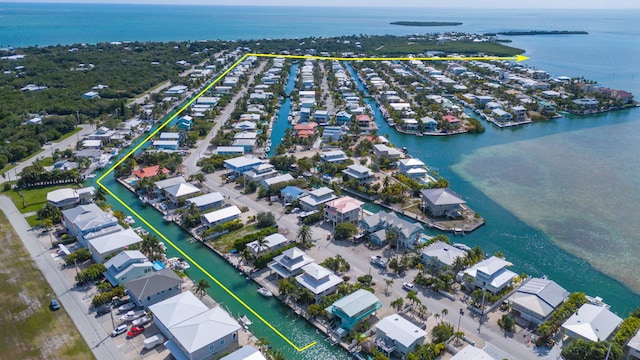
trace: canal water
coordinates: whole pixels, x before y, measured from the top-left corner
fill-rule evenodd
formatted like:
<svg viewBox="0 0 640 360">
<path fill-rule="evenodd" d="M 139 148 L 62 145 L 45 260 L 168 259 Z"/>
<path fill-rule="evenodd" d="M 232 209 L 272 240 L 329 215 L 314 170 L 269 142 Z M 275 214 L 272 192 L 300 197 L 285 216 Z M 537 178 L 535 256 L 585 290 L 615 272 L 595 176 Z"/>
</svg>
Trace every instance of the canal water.
<svg viewBox="0 0 640 360">
<path fill-rule="evenodd" d="M 291 66 L 287 83 L 285 87 L 285 92 L 287 96 L 283 101 L 279 110 L 277 119 L 273 125 L 271 135 L 272 145 L 268 155 L 270 157 L 276 155 L 276 149 L 285 133 L 286 128 L 289 126 L 288 117 L 290 115 L 291 107 L 291 100 L 289 96 L 294 88 L 296 83 L 297 71 L 299 64 L 298 62 L 294 62 Z"/>
<path fill-rule="evenodd" d="M 593 178 L 576 178 L 574 183 L 563 181 L 568 175 L 563 173 L 561 178 L 549 167 L 543 167 L 544 159 L 551 158 L 562 164 L 552 164 L 558 168 L 567 167 L 578 156 L 571 152 L 583 153 L 593 162 L 595 150 L 576 151 L 572 146 L 581 141 L 583 145 L 579 149 L 591 147 L 604 150 L 606 154 L 613 153 L 612 144 L 619 146 L 620 141 L 628 141 L 632 156 L 638 154 L 631 135 L 640 133 L 639 111 L 635 109 L 590 116 L 576 117 L 568 115 L 561 119 L 519 127 L 500 129 L 483 121 L 486 133 L 449 136 L 420 137 L 399 133 L 386 123 L 375 101 L 366 97 L 364 101 L 372 107 L 379 129 L 378 134 L 383 135 L 398 147 L 407 147 L 411 155 L 420 159 L 450 181 L 451 188 L 462 196 L 469 206 L 484 217 L 487 224 L 472 233 L 461 236 L 450 235 L 454 241 L 473 246 L 479 245 L 489 254 L 502 250 L 507 260 L 514 264 L 511 270 L 535 276 L 546 275 L 570 291 L 581 291 L 593 296 L 601 296 L 619 315 L 624 316 L 640 305 L 640 296 L 618 277 L 626 266 L 637 270 L 637 238 L 626 234 L 629 241 L 620 245 L 616 243 L 615 255 L 608 236 L 598 237 L 591 224 L 578 220 L 546 227 L 539 226 L 538 213 L 564 214 L 573 212 L 575 217 L 602 206 L 597 204 L 599 197 L 592 193 L 583 194 L 581 201 L 590 196 L 595 199 L 588 209 L 577 207 L 564 207 L 557 202 L 580 181 L 600 184 L 608 175 L 581 158 L 576 164 L 587 166 Z M 625 209 L 624 213 L 637 214 L 638 203 L 633 195 L 617 203 L 618 209 Z M 620 183 L 612 169 L 606 195 L 610 195 L 611 187 L 624 190 L 632 186 Z M 348 68 L 360 91 L 367 93 L 351 65 L 347 63 Z M 590 229 L 588 243 L 597 243 L 581 253 L 572 248 L 585 248 L 587 237 L 580 227 Z M 629 172 L 637 172 L 640 165 L 625 158 L 624 163 L 631 168 Z M 555 198 L 556 204 L 552 205 L 550 200 L 540 205 L 541 194 Z M 520 185 L 515 192 L 510 185 L 507 196 L 500 196 L 511 182 Z M 603 255 L 617 256 L 617 260 L 602 260 Z M 598 138 L 603 136 L 611 140 L 609 144 L 597 145 L 606 141 Z M 509 154 L 517 154 L 517 158 L 507 158 Z M 612 225 L 599 225 L 599 229 Z M 625 133 L 630 134 L 623 138 L 619 136 Z M 549 148 L 557 150 L 551 154 Z M 630 176 L 619 176 L 626 179 Z"/>
</svg>

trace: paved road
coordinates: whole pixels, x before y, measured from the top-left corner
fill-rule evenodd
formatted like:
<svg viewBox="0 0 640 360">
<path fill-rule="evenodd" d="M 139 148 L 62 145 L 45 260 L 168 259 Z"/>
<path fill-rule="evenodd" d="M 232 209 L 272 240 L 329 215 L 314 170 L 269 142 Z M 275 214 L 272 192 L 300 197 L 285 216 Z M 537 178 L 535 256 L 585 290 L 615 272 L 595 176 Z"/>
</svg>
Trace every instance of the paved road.
<svg viewBox="0 0 640 360">
<path fill-rule="evenodd" d="M 56 261 L 51 255 L 51 249 L 44 246 L 38 238 L 36 232 L 30 230 L 29 225 L 9 198 L 0 195 L 0 206 L 6 215 L 36 264 L 52 288 L 64 308 L 93 352 L 97 359 L 120 359 L 122 355 L 112 342 L 109 335 L 92 315 L 88 314 L 88 310 L 82 299 L 83 292 L 70 291 L 75 286 L 60 270 Z"/>
</svg>

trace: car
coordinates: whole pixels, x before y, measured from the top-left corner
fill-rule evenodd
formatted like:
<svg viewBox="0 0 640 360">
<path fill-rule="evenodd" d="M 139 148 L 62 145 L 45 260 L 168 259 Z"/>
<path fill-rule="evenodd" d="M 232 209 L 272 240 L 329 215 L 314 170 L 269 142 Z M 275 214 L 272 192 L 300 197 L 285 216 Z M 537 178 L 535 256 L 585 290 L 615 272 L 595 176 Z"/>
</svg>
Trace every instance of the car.
<svg viewBox="0 0 640 360">
<path fill-rule="evenodd" d="M 417 291 L 417 289 L 414 284 L 406 282 L 405 281 L 402 285 L 402 288 L 409 291 Z"/>
<path fill-rule="evenodd" d="M 370 262 L 374 265 L 384 268 L 386 268 L 387 264 L 387 262 L 382 256 L 378 255 L 374 256 L 371 256 Z"/>
<path fill-rule="evenodd" d="M 58 301 L 55 299 L 51 299 L 50 304 L 50 308 L 52 311 L 56 311 L 60 309 L 60 305 Z"/>
<path fill-rule="evenodd" d="M 130 338 L 134 337 L 140 334 L 145 330 L 144 326 L 133 326 L 130 331 L 127 332 L 127 337 Z"/>
<path fill-rule="evenodd" d="M 97 308 L 96 311 L 97 316 L 101 316 L 111 312 L 112 309 L 110 305 L 104 305 Z"/>
<path fill-rule="evenodd" d="M 122 324 L 115 328 L 111 334 L 111 337 L 115 337 L 127 331 L 128 327 L 126 324 Z"/>
</svg>

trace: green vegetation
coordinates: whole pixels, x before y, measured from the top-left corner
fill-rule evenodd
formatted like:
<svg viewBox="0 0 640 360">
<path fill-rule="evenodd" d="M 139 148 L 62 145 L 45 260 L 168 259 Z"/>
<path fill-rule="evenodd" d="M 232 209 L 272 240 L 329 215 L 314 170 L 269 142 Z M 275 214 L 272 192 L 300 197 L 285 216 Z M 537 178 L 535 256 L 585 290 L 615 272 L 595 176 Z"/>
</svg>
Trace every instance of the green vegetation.
<svg viewBox="0 0 640 360">
<path fill-rule="evenodd" d="M 3 315 L 0 319 L 0 353 L 4 359 L 37 359 L 60 358 L 62 353 L 65 359 L 94 359 L 93 355 L 64 309 L 53 313 L 48 307 L 49 302 L 53 296 L 53 292 L 42 273 L 38 270 L 5 216 L 0 213 L 0 246 L 3 250 L 0 254 L 0 271 L 3 275 L 0 279 L 0 300 L 3 310 Z M 53 341 L 56 339 L 65 339 L 65 341 Z"/>
<path fill-rule="evenodd" d="M 567 360 L 598 360 L 607 358 L 611 360 L 621 360 L 623 357 L 623 352 L 621 347 L 618 343 L 606 341 L 597 342 L 593 342 L 582 339 L 574 339 L 567 346 L 562 349 L 561 355 Z"/>
<path fill-rule="evenodd" d="M 222 242 L 225 244 L 230 240 L 232 240 L 232 245 L 225 252 L 229 251 L 232 248 L 240 252 L 244 250 L 246 246 L 249 242 L 255 241 L 277 232 L 277 228 L 273 227 L 268 227 L 258 231 L 256 225 L 251 225 L 234 232 L 231 232 L 222 236 L 216 240 L 216 244 Z"/>
<path fill-rule="evenodd" d="M 571 294 L 565 302 L 557 309 L 553 313 L 550 319 L 543 323 L 537 328 L 540 335 L 539 342 L 544 343 L 549 338 L 554 335 L 561 325 L 565 321 L 578 309 L 587 302 L 587 300 L 584 293 L 577 292 Z"/>
<path fill-rule="evenodd" d="M 432 341 L 435 343 L 440 343 L 444 342 L 453 336 L 454 329 L 451 323 L 445 322 L 441 322 L 433 328 L 431 332 L 432 336 Z"/>
<path fill-rule="evenodd" d="M 391 25 L 412 26 L 421 26 L 425 27 L 438 26 L 458 26 L 464 24 L 461 22 L 447 22 L 427 21 L 397 21 L 393 22 L 390 22 Z"/>
<path fill-rule="evenodd" d="M 337 273 L 343 273 L 349 271 L 350 265 L 344 258 L 339 255 L 334 256 L 336 257 L 330 257 L 326 259 L 320 264 L 328 269 L 333 271 Z"/>
<path fill-rule="evenodd" d="M 47 203 L 46 196 L 48 192 L 63 188 L 78 188 L 73 184 L 67 184 L 65 185 L 51 186 L 18 191 L 14 190 L 6 191 L 1 194 L 9 196 L 19 210 L 22 214 L 29 212 L 38 211 Z"/>
<path fill-rule="evenodd" d="M 355 225 L 351 223 L 346 222 L 336 225 L 334 232 L 336 240 L 337 239 L 341 240 L 345 240 L 350 239 L 350 238 L 358 233 L 358 229 L 356 225 Z"/>
<path fill-rule="evenodd" d="M 583 35 L 590 34 L 586 31 L 563 31 L 553 30 L 551 31 L 513 31 L 499 32 L 496 34 L 503 35 L 511 36 L 532 35 Z"/>
</svg>

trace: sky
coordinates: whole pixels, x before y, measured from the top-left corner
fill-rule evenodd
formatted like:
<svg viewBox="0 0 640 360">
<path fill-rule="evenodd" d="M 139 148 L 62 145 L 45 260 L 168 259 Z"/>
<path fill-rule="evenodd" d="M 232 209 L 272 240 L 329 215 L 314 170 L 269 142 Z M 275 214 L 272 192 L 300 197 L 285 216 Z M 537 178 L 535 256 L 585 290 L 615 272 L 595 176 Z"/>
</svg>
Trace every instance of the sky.
<svg viewBox="0 0 640 360">
<path fill-rule="evenodd" d="M 341 6 L 364 7 L 403 7 L 426 8 L 480 8 L 509 9 L 640 9 L 640 1 L 636 0 L 445 0 L 397 0 L 391 1 L 385 0 L 263 0 L 185 0 L 177 2 L 181 5 L 191 4 L 196 5 L 237 5 L 256 6 Z M 178 3 L 174 0 L 0 0 L 0 2 L 35 3 L 96 3 L 161 4 L 173 5 Z"/>
</svg>

